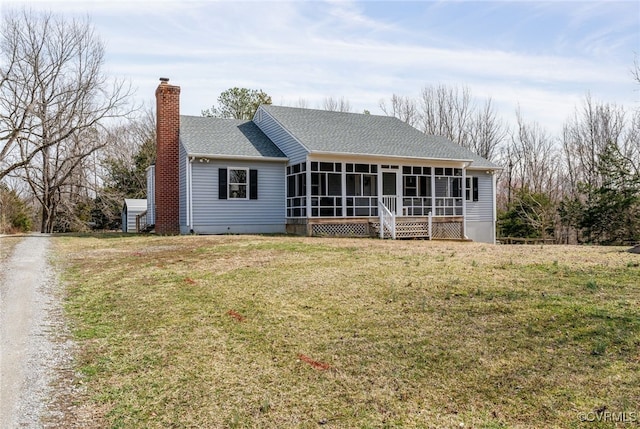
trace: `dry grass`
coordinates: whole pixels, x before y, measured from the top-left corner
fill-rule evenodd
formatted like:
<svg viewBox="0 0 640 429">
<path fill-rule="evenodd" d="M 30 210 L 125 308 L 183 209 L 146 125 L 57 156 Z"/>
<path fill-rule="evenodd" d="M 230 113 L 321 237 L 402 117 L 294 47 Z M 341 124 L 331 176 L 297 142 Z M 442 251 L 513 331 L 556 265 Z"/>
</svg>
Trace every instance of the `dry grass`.
<svg viewBox="0 0 640 429">
<path fill-rule="evenodd" d="M 582 413 L 606 410 L 640 418 L 640 258 L 615 248 L 546 246 L 493 246 L 470 243 L 244 236 L 176 237 L 115 237 L 57 238 L 56 247 L 68 284 L 67 308 L 82 350 L 77 360 L 95 408 L 102 411 L 100 426 L 117 428 L 190 427 L 401 427 L 615 427 L 615 423 L 580 421 Z"/>
<path fill-rule="evenodd" d="M 11 256 L 15 247 L 23 237 L 21 236 L 0 236 L 0 264 L 4 264 L 7 259 Z"/>
</svg>

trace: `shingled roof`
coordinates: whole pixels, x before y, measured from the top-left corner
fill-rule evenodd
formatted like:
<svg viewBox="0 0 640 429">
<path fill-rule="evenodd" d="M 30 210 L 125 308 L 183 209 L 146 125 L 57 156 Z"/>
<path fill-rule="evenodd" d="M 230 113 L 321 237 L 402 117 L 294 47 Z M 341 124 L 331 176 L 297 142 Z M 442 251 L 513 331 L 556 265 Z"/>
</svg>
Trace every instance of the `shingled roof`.
<svg viewBox="0 0 640 429">
<path fill-rule="evenodd" d="M 285 128 L 310 152 L 369 155 L 465 161 L 472 161 L 471 167 L 495 169 L 500 167 L 443 137 L 428 135 L 394 117 L 386 116 L 350 113 L 269 105 L 262 105 L 261 108 Z"/>
<path fill-rule="evenodd" d="M 496 169 L 500 167 L 443 137 L 427 135 L 394 117 L 339 112 L 268 105 L 262 105 L 261 109 L 276 120 L 282 126 L 303 146 L 311 153 L 327 153 L 414 158 L 438 160 L 472 161 L 470 168 Z M 287 160 L 286 156 L 258 127 L 253 121 L 192 116 L 180 116 L 180 139 L 189 155 L 241 157 L 280 158 Z"/>
<path fill-rule="evenodd" d="M 189 155 L 213 155 L 231 157 L 247 157 L 278 158 L 287 159 L 277 146 L 251 121 L 243 120 L 190 116 L 182 115 L 180 119 L 180 140 Z"/>
</svg>

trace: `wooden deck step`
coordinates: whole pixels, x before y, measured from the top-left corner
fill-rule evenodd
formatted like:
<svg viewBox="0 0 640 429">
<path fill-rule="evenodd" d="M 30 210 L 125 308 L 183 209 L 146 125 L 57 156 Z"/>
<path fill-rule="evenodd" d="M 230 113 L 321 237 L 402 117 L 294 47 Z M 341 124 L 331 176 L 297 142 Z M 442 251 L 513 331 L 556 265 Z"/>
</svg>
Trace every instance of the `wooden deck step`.
<svg viewBox="0 0 640 429">
<path fill-rule="evenodd" d="M 412 239 L 417 238 L 426 239 L 430 238 L 427 222 L 413 221 L 403 221 L 397 221 L 396 226 L 396 239 Z M 370 228 L 375 236 L 379 236 L 380 228 L 380 222 L 370 222 Z M 387 234 L 384 238 L 390 238 Z"/>
</svg>

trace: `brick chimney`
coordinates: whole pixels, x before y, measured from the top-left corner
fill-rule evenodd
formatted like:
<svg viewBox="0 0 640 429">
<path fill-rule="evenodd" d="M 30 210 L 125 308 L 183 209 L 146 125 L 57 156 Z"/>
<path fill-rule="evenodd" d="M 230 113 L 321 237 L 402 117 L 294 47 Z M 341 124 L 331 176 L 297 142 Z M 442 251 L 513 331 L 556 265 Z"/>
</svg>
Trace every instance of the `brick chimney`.
<svg viewBox="0 0 640 429">
<path fill-rule="evenodd" d="M 156 206 L 155 221 L 155 231 L 159 234 L 168 235 L 180 233 L 179 218 L 179 165 L 180 87 L 168 84 L 169 78 L 160 78 L 160 83 L 156 90 L 157 137 L 157 150 L 155 172 L 155 202 Z"/>
</svg>

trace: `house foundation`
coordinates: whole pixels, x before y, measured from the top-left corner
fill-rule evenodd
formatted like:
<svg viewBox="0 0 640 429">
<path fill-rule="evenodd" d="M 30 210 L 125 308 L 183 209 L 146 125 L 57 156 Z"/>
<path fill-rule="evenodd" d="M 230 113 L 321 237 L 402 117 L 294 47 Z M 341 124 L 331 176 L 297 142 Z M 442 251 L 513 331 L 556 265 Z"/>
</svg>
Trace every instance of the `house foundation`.
<svg viewBox="0 0 640 429">
<path fill-rule="evenodd" d="M 379 217 L 359 218 L 333 218 L 287 219 L 286 230 L 288 234 L 308 236 L 357 237 L 379 237 L 380 221 Z M 462 217 L 431 217 L 431 231 L 429 231 L 429 217 L 397 217 L 396 222 L 396 238 L 415 239 L 413 238 L 430 239 L 457 240 L 466 240 L 464 233 L 464 223 Z"/>
</svg>

